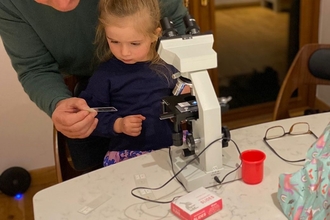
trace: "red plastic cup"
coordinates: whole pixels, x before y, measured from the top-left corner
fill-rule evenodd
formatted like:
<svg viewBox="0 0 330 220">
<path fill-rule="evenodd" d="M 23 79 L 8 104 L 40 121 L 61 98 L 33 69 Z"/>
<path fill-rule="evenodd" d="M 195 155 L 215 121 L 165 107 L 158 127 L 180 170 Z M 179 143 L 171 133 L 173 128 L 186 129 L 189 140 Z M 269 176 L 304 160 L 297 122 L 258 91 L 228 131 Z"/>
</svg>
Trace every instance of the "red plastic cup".
<svg viewBox="0 0 330 220">
<path fill-rule="evenodd" d="M 256 184 L 260 183 L 263 179 L 264 171 L 264 161 L 266 157 L 265 153 L 259 150 L 254 149 L 250 149 L 245 151 L 241 153 L 242 167 L 242 179 L 245 183 L 250 184 Z"/>
</svg>

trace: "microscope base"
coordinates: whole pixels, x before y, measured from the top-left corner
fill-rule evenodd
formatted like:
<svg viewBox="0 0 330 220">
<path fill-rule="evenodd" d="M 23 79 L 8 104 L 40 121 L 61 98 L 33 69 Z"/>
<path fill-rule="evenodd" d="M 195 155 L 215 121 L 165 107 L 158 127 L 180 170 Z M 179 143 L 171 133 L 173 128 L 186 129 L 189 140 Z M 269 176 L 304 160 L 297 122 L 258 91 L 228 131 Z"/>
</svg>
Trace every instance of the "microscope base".
<svg viewBox="0 0 330 220">
<path fill-rule="evenodd" d="M 241 162 L 238 157 L 235 161 L 223 150 L 222 155 L 223 153 L 223 167 L 214 171 L 206 172 L 200 169 L 198 162 L 198 159 L 196 159 L 192 162 L 183 170 L 178 174 L 177 178 L 184 186 L 187 191 L 190 192 L 198 188 L 203 187 L 207 188 L 208 187 L 219 185 L 220 184 L 214 180 L 216 175 L 219 179 L 221 181 L 225 175 L 237 168 Z M 172 154 L 172 159 L 173 169 L 174 173 L 178 173 L 182 168 L 184 166 L 194 157 L 192 156 L 184 158 L 181 153 L 182 149 L 180 150 L 175 150 Z M 228 175 L 223 182 L 224 183 L 230 182 L 241 178 L 241 168 L 238 168 L 236 171 Z"/>
</svg>

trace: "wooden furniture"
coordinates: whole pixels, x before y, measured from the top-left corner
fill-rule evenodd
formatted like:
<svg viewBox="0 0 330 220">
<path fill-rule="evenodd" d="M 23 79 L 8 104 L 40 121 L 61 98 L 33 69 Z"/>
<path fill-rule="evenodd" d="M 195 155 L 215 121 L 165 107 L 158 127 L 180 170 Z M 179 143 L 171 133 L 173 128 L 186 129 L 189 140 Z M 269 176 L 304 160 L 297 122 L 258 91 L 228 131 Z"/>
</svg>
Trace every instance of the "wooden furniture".
<svg viewBox="0 0 330 220">
<path fill-rule="evenodd" d="M 289 59 L 291 64 L 293 60 L 298 51 L 303 45 L 311 43 L 317 43 L 318 41 L 319 20 L 320 14 L 320 0 L 296 0 L 300 2 L 297 11 L 298 15 L 297 15 L 299 22 L 294 25 L 298 25 L 297 29 L 298 33 L 293 42 L 298 43 L 293 48 L 289 48 Z M 242 107 L 236 109 L 232 109 L 222 114 L 222 120 L 223 124 L 227 125 L 231 129 L 241 128 L 240 127 L 253 125 L 259 123 L 267 122 L 272 120 L 274 111 L 275 101 L 263 103 Z M 217 45 L 226 42 L 220 42 L 216 40 Z M 216 52 L 221 53 L 221 50 Z"/>
<path fill-rule="evenodd" d="M 322 44 L 307 44 L 301 48 L 295 58 L 285 78 L 278 95 L 275 105 L 273 116 L 273 120 L 282 119 L 301 114 L 304 110 L 308 109 L 317 109 L 321 111 L 326 111 L 330 109 L 328 106 L 316 98 L 316 85 L 330 85 L 330 80 L 326 80 L 318 78 L 312 75 L 309 66 L 309 62 L 312 55 L 318 50 L 325 48 L 330 48 L 330 45 Z M 327 66 L 330 68 L 330 65 Z"/>
<path fill-rule="evenodd" d="M 34 219 L 134 219 L 139 220 L 176 219 L 170 211 L 170 204 L 160 204 L 148 202 L 138 199 L 131 195 L 131 190 L 138 186 L 160 187 L 173 176 L 169 160 L 168 149 L 162 149 L 91 172 L 40 191 L 33 198 Z M 266 159 L 264 163 L 264 180 L 258 185 L 248 185 L 240 180 L 210 188 L 210 190 L 217 193 L 223 200 L 223 209 L 213 215 L 209 219 L 220 219 L 225 220 L 236 219 L 253 220 L 257 219 L 278 220 L 287 219 L 282 212 L 276 194 L 278 187 L 278 178 L 281 173 L 292 173 L 302 168 L 304 163 L 293 164 L 284 162 L 273 153 L 262 140 L 267 129 L 273 126 L 282 125 L 287 132 L 295 122 L 308 122 L 311 129 L 317 136 L 321 135 L 330 120 L 330 113 L 323 113 L 270 122 L 242 128 L 231 131 L 231 137 L 237 144 L 241 152 L 248 149 L 259 149 L 266 153 Z M 308 149 L 315 140 L 312 135 L 301 137 L 300 142 L 294 137 L 290 137 L 274 142 L 274 146 L 283 157 L 293 159 L 300 159 L 305 157 Z M 162 189 L 150 192 L 146 190 L 134 191 L 138 195 L 167 202 L 177 196 L 186 194 L 184 188 L 174 179 Z M 231 141 L 228 146 L 223 150 L 233 158 L 239 158 L 237 151 Z M 177 151 L 177 147 L 171 150 Z M 99 206 L 95 205 L 99 202 Z"/>
<path fill-rule="evenodd" d="M 54 156 L 56 173 L 58 182 L 66 181 L 67 180 L 78 176 L 83 174 L 85 172 L 81 171 L 78 171 L 73 168 L 73 166 L 71 158 L 67 145 L 67 143 L 63 134 L 56 130 L 54 126 L 53 133 L 53 142 Z"/>
<path fill-rule="evenodd" d="M 80 175 L 94 170 L 103 167 L 103 160 L 104 156 L 108 150 L 110 138 L 92 136 L 82 139 L 71 139 L 66 137 L 61 133 L 54 128 L 54 145 L 55 165 L 59 182 L 67 180 Z M 87 86 L 88 78 L 78 78 L 73 76 L 69 76 L 64 78 L 66 84 L 71 92 L 76 98 L 82 90 Z"/>
<path fill-rule="evenodd" d="M 54 125 L 53 132 L 53 144 L 54 156 L 56 173 L 58 182 L 61 182 L 83 174 L 83 172 L 75 170 L 73 166 L 71 158 L 65 137 L 63 134 L 56 130 L 55 126 Z M 74 93 L 74 89 L 78 81 L 76 77 L 70 76 L 66 76 L 68 77 L 64 77 L 64 80 L 69 89 L 72 93 L 73 94 Z"/>
</svg>

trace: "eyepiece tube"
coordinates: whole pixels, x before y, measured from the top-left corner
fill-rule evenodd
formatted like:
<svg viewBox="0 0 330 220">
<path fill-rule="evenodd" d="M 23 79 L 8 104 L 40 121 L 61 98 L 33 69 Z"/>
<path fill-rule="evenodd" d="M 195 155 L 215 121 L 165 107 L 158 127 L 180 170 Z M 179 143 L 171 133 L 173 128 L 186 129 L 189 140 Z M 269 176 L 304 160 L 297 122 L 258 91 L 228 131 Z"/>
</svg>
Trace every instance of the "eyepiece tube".
<svg viewBox="0 0 330 220">
<path fill-rule="evenodd" d="M 183 18 L 186 28 L 186 34 L 190 34 L 192 35 L 200 33 L 200 28 L 197 24 L 194 18 L 189 14 L 188 14 Z"/>
<path fill-rule="evenodd" d="M 178 31 L 174 28 L 173 22 L 168 19 L 170 18 L 164 17 L 165 18 L 161 19 L 160 24 L 161 22 L 162 31 L 162 35 L 166 37 L 173 37 L 178 35 Z"/>
</svg>

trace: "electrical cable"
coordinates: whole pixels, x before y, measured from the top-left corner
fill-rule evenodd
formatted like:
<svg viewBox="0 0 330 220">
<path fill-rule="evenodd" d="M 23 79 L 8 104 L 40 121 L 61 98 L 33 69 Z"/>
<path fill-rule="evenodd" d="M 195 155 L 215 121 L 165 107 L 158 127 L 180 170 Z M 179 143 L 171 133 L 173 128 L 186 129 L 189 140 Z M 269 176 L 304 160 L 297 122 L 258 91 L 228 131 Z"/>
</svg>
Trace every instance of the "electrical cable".
<svg viewBox="0 0 330 220">
<path fill-rule="evenodd" d="M 172 172 L 175 174 L 173 163 L 171 151 L 171 145 L 169 148 L 169 157 L 170 159 Z M 177 177 L 176 175 L 175 177 L 176 179 L 183 188 L 187 191 L 187 190 L 184 185 Z"/>
<path fill-rule="evenodd" d="M 217 183 L 222 184 L 225 179 L 228 176 L 239 169 L 241 167 L 242 161 L 241 161 L 239 165 L 240 166 L 238 166 L 233 170 L 227 173 L 222 179 L 221 181 L 218 177 L 219 176 L 215 176 L 214 179 Z M 229 138 L 227 138 L 227 141 L 229 141 L 233 142 L 238 152 L 239 156 L 240 159 L 241 157 L 241 153 L 236 142 Z"/>
<path fill-rule="evenodd" d="M 165 186 L 175 178 L 176 178 L 181 185 L 185 188 L 181 182 L 177 179 L 177 176 L 191 163 L 198 158 L 202 154 L 212 145 L 218 141 L 225 139 L 222 137 L 213 141 L 209 144 L 199 153 L 193 158 L 186 163 L 177 173 L 174 172 L 173 167 L 171 152 L 171 147 L 169 147 L 169 152 L 172 170 L 174 174 L 173 176 L 162 185 L 158 187 L 153 188 L 149 187 L 145 187 L 141 186 L 142 187 L 136 187 L 131 190 L 131 194 L 135 197 L 145 201 L 163 204 L 172 203 L 175 199 L 181 197 L 179 196 L 175 197 L 171 200 L 165 201 L 161 201 L 149 199 L 145 198 L 134 193 L 134 191 L 143 189 L 144 190 L 158 190 L 164 187 Z M 238 166 L 233 170 L 229 172 L 224 176 L 222 180 L 221 180 L 216 176 L 215 175 L 214 180 L 218 183 L 211 187 L 218 186 L 219 184 L 223 184 L 223 182 L 227 176 L 239 169 L 241 165 L 241 162 L 239 166 Z M 238 146 L 235 141 L 234 141 L 230 138 L 226 138 L 228 142 L 229 141 L 233 142 L 239 154 L 241 157 L 241 153 Z"/>
</svg>

